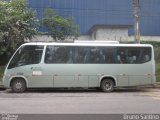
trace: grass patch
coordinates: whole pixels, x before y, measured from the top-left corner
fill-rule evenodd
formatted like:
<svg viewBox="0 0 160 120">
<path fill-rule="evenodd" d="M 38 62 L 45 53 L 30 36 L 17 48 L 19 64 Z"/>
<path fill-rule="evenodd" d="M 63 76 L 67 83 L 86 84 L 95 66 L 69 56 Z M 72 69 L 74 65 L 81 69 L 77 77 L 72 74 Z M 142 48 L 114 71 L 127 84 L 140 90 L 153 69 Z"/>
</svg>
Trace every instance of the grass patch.
<svg viewBox="0 0 160 120">
<path fill-rule="evenodd" d="M 160 63 L 158 64 L 156 64 L 156 72 L 157 78 L 156 76 L 157 82 L 160 82 Z"/>
<path fill-rule="evenodd" d="M 0 82 L 2 82 L 2 81 L 4 70 L 5 67 L 4 66 L 0 66 Z"/>
</svg>

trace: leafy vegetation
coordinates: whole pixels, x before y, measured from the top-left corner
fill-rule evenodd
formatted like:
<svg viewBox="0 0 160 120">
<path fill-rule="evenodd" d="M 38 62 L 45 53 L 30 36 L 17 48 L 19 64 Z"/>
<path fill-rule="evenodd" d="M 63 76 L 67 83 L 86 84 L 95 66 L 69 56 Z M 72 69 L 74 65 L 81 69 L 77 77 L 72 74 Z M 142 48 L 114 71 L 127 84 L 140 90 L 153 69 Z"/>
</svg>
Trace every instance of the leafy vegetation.
<svg viewBox="0 0 160 120">
<path fill-rule="evenodd" d="M 44 17 L 42 21 L 43 26 L 44 26 L 48 29 L 48 33 L 47 34 L 51 36 L 54 39 L 52 40 L 58 41 L 62 41 L 68 38 L 76 39 L 77 38 L 79 34 L 78 27 L 74 24 L 73 19 L 73 17 L 65 18 L 64 18 L 60 16 L 52 9 L 46 9 L 44 13 Z"/>
<path fill-rule="evenodd" d="M 4 71 L 4 67 L 2 66 L 0 66 L 0 83 L 2 80 Z"/>
<path fill-rule="evenodd" d="M 156 76 L 157 82 L 160 82 L 160 63 L 156 65 L 156 72 L 157 78 Z"/>
<path fill-rule="evenodd" d="M 34 11 L 33 11 L 27 7 L 27 0 L 13 0 L 8 2 L 6 1 L 0 1 L 0 43 L 3 43 L 3 46 L 0 47 L 0 51 L 7 52 L 5 51 L 10 52 L 12 53 L 18 46 L 19 45 L 23 43 L 25 39 L 30 39 L 35 35 L 38 33 L 37 28 L 39 23 L 37 19 L 36 20 L 36 15 Z"/>
<path fill-rule="evenodd" d="M 28 1 L 26 0 L 9 0 L 11 1 L 5 0 L 0 0 L 0 56 L 4 55 L 9 56 L 26 40 L 32 39 L 35 35 L 40 34 L 38 30 L 40 26 L 45 26 L 48 30 L 47 35 L 51 36 L 54 40 L 59 41 L 61 41 L 65 39 L 70 37 L 70 38 L 74 39 L 79 35 L 78 28 L 74 23 L 73 17 L 65 18 L 62 17 L 55 13 L 53 9 L 47 9 L 44 13 L 44 19 L 40 22 L 36 16 L 36 12 L 29 8 L 28 7 Z"/>
</svg>

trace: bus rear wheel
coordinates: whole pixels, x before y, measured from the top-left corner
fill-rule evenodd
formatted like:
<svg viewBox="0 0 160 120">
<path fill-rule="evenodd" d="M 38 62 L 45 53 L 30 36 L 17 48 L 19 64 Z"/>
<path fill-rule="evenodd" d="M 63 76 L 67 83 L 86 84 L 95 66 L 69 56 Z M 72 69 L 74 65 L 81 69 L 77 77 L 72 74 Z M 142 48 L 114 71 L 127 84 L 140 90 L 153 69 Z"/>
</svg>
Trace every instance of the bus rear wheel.
<svg viewBox="0 0 160 120">
<path fill-rule="evenodd" d="M 14 79 L 11 83 L 11 88 L 13 92 L 17 93 L 21 93 L 25 91 L 26 89 L 26 83 L 23 79 L 19 78 Z"/>
<path fill-rule="evenodd" d="M 114 89 L 114 83 L 112 79 L 107 78 L 107 79 L 102 80 L 100 86 L 101 90 L 104 92 L 112 92 Z"/>
</svg>

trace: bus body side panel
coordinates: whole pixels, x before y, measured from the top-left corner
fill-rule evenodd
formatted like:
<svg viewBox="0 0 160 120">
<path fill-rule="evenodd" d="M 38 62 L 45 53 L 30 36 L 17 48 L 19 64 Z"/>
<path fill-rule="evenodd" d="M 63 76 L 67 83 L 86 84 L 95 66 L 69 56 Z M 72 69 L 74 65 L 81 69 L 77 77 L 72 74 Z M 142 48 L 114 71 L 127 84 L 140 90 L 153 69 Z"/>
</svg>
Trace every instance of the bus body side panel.
<svg viewBox="0 0 160 120">
<path fill-rule="evenodd" d="M 152 66 L 151 62 L 148 62 L 148 63 L 137 65 L 133 65 L 131 69 L 132 69 L 134 70 L 133 71 L 134 72 L 130 74 L 129 81 L 129 86 L 142 85 L 152 84 L 152 80 L 154 75 L 153 74 L 151 70 Z M 132 71 L 133 70 L 131 70 L 129 71 Z"/>
<path fill-rule="evenodd" d="M 57 87 L 97 87 L 98 85 L 98 78 L 97 73 L 92 69 L 92 65 L 94 68 L 94 65 L 71 64 L 46 64 L 43 70 L 44 70 L 46 74 L 49 74 L 53 76 L 52 78 L 53 82 L 53 86 L 56 88 Z"/>
<path fill-rule="evenodd" d="M 152 74 L 150 69 L 152 65 L 151 62 L 149 62 L 145 64 L 130 65 L 126 64 L 113 65 L 109 64 L 104 64 L 98 65 L 94 64 L 46 64 L 28 65 L 15 68 L 14 69 L 16 70 L 10 70 L 15 72 L 10 74 L 16 76 L 22 75 L 26 77 L 28 82 L 28 86 L 29 88 L 38 87 L 99 87 L 99 80 L 101 77 L 101 75 L 110 75 L 114 76 L 117 80 L 117 85 L 115 86 L 131 86 L 140 85 L 151 84 L 155 81 L 154 76 L 150 75 Z M 5 86 L 9 87 L 9 81 L 7 83 L 5 79 L 4 82 Z M 7 75 L 8 73 L 9 75 L 9 69 L 8 71 Z M 9 77 L 4 78 L 9 79 Z"/>
<path fill-rule="evenodd" d="M 16 73 L 14 73 L 18 75 L 20 74 L 26 77 L 28 82 L 28 88 L 32 88 L 47 87 L 53 87 L 53 82 L 52 77 L 51 75 L 47 76 L 45 74 L 42 68 L 45 66 L 42 64 L 36 64 L 34 65 L 29 65 L 18 67 L 16 69 Z"/>
<path fill-rule="evenodd" d="M 15 68 L 9 70 L 5 70 L 3 78 L 3 84 L 6 88 L 10 88 L 10 82 L 11 78 L 15 75 Z"/>
<path fill-rule="evenodd" d="M 136 64 L 138 65 L 120 64 L 115 65 L 113 64 L 64 64 L 44 64 L 42 68 L 42 75 L 31 76 L 30 80 L 29 81 L 29 87 L 56 87 L 54 88 L 61 87 L 100 87 L 99 80 L 103 74 L 105 76 L 111 75 L 113 76 L 117 79 L 117 83 L 116 86 L 134 86 L 139 85 L 152 84 L 152 79 L 154 78 L 150 75 L 152 74 L 150 69 L 151 67 L 151 62 L 146 63 L 148 64 Z"/>
<path fill-rule="evenodd" d="M 122 64 L 112 65 L 111 71 L 114 73 L 116 73 L 118 83 L 117 81 L 117 87 L 120 86 L 130 86 L 143 85 L 152 84 L 152 80 L 154 77 L 154 75 L 151 69 L 152 67 L 152 63 L 150 62 L 143 64 Z M 111 72 L 110 74 L 112 74 Z"/>
</svg>

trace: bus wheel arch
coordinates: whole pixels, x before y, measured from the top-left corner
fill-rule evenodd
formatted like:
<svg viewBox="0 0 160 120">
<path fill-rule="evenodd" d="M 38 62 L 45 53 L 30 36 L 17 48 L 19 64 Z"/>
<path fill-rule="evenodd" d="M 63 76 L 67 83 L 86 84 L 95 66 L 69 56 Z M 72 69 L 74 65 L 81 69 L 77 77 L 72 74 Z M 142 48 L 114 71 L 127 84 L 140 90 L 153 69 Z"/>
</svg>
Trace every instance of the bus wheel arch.
<svg viewBox="0 0 160 120">
<path fill-rule="evenodd" d="M 25 79 L 21 77 L 14 77 L 16 78 L 12 78 L 10 84 L 10 86 L 13 92 L 17 93 L 21 93 L 25 91 L 27 88 L 27 83 Z"/>
<path fill-rule="evenodd" d="M 112 92 L 113 91 L 115 86 L 116 86 L 116 82 L 114 78 L 112 77 L 103 77 L 100 82 L 100 89 L 104 92 Z"/>
</svg>

